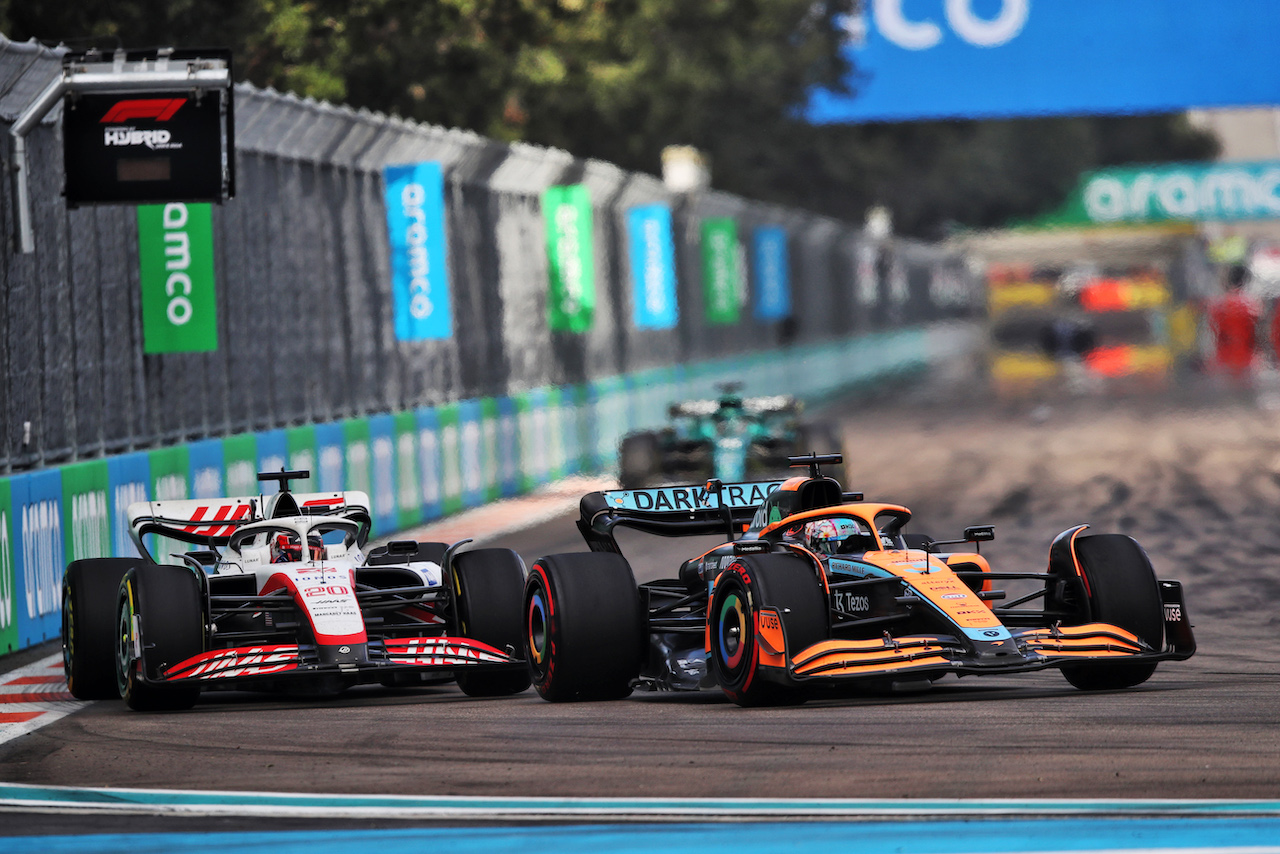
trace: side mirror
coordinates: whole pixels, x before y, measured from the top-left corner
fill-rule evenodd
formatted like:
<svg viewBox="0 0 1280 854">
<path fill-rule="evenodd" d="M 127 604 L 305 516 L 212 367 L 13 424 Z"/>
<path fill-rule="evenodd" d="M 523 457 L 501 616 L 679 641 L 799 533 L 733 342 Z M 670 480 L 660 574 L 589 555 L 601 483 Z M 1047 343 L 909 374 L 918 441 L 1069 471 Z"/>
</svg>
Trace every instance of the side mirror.
<svg viewBox="0 0 1280 854">
<path fill-rule="evenodd" d="M 418 542 L 411 540 L 393 540 L 387 543 L 387 553 L 390 555 L 413 555 L 417 553 L 418 549 Z"/>
<path fill-rule="evenodd" d="M 979 526 L 972 526 L 964 528 L 964 542 L 982 542 L 994 540 L 994 525 L 981 525 Z"/>
</svg>

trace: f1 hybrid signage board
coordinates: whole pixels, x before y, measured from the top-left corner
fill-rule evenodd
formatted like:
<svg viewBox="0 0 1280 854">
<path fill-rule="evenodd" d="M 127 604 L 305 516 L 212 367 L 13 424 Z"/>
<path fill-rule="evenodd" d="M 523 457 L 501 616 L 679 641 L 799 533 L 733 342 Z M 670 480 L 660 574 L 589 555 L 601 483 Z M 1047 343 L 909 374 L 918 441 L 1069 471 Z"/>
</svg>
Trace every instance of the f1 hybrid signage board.
<svg viewBox="0 0 1280 854">
<path fill-rule="evenodd" d="M 845 50 L 856 69 L 849 82 L 853 95 L 819 91 L 812 94 L 806 115 L 816 123 L 891 121 L 1048 115 L 1175 112 L 1190 108 L 1280 104 L 1280 53 L 1273 44 L 1280 25 L 1280 2 L 1266 0 L 865 0 L 860 13 L 848 18 L 849 43 Z"/>
<path fill-rule="evenodd" d="M 170 81 L 171 74 L 153 74 L 157 68 L 178 68 L 177 51 L 159 61 L 149 60 L 146 54 L 123 63 L 119 74 L 111 71 L 112 63 L 80 64 L 83 74 L 69 76 L 71 83 L 63 99 L 65 194 L 68 205 L 104 203 L 142 203 L 176 201 L 222 201 L 234 195 L 232 90 L 184 88 Z"/>
</svg>

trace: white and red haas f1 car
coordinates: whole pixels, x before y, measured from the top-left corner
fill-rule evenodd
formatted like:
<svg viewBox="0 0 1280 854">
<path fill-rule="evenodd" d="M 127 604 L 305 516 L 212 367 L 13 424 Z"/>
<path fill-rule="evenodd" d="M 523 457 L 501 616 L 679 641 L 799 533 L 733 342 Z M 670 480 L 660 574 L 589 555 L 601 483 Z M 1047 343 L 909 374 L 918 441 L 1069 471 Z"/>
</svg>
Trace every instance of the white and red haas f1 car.
<svg viewBox="0 0 1280 854">
<path fill-rule="evenodd" d="M 292 493 L 288 481 L 309 477 L 306 471 L 259 474 L 259 481 L 279 481 L 279 493 L 240 498 L 137 502 L 127 508 L 131 535 L 142 557 L 79 560 L 68 565 L 63 582 L 62 635 L 65 673 L 71 693 L 79 699 L 123 698 L 132 709 L 158 711 L 191 708 L 203 690 L 217 688 L 333 692 L 364 682 L 403 687 L 453 680 L 470 696 L 495 696 L 521 692 L 531 684 L 527 666 L 520 656 L 524 565 L 518 554 L 507 549 L 462 549 L 470 540 L 449 544 L 402 540 L 366 551 L 371 522 L 368 497 L 362 492 Z M 145 545 L 149 534 L 204 547 L 175 556 L 182 564 L 157 563 Z"/>
</svg>

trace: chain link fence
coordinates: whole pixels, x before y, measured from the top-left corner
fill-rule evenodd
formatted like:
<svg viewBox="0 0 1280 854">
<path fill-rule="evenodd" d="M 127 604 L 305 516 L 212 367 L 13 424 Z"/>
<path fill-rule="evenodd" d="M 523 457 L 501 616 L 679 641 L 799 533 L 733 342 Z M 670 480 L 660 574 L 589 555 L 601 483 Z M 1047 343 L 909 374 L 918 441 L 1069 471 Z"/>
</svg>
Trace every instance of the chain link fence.
<svg viewBox="0 0 1280 854">
<path fill-rule="evenodd" d="M 219 341 L 214 353 L 143 355 L 136 214 L 128 205 L 68 209 L 62 198 L 61 107 L 27 137 L 35 252 L 15 252 L 15 196 L 10 180 L 0 189 L 0 222 L 6 238 L 0 257 L 2 333 L 0 347 L 0 472 L 27 470 L 166 444 L 431 406 L 810 344 L 975 314 L 983 294 L 961 257 L 922 243 L 872 240 L 854 225 L 716 192 L 673 195 L 658 178 L 549 149 L 513 144 L 242 85 L 235 87 L 237 197 L 213 210 Z M 454 336 L 444 340 L 401 342 L 394 335 L 383 166 L 437 160 L 444 167 Z M 745 310 L 738 325 L 704 323 L 700 225 L 708 217 L 733 217 L 743 233 L 762 225 L 784 227 L 789 237 L 792 317 L 761 323 Z M 546 321 L 548 275 L 541 193 L 558 184 L 586 184 L 593 204 L 597 304 L 593 327 L 579 335 L 552 331 Z M 680 319 L 673 330 L 638 329 L 630 321 L 633 288 L 627 248 L 627 212 L 647 204 L 666 204 L 672 212 Z M 0 38 L 0 122 L 6 130 L 61 68 L 61 52 Z M 12 173 L 13 139 L 4 133 L 5 172 Z"/>
</svg>

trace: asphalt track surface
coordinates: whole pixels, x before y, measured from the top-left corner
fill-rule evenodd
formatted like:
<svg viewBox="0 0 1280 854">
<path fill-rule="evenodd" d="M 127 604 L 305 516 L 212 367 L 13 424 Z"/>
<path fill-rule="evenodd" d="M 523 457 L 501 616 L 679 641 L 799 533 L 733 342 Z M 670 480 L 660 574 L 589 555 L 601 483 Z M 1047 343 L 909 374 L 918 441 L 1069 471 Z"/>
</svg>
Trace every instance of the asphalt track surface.
<svg viewBox="0 0 1280 854">
<path fill-rule="evenodd" d="M 928 391 L 841 411 L 852 488 L 914 508 L 912 529 L 950 538 L 966 524 L 994 522 L 998 539 L 982 548 L 994 568 L 1041 570 L 1050 538 L 1075 522 L 1130 534 L 1147 548 L 1161 577 L 1182 579 L 1200 650 L 1190 661 L 1163 664 L 1148 684 L 1127 691 L 1080 693 L 1053 671 L 996 678 L 945 678 L 926 693 L 825 697 L 788 709 L 739 709 L 714 692 L 638 694 L 618 702 L 547 704 L 531 690 L 515 697 L 474 701 L 450 685 L 399 691 L 368 687 L 325 698 L 211 692 L 190 712 L 162 715 L 133 714 L 118 702 L 99 702 L 0 747 L 0 781 L 43 785 L 352 794 L 745 798 L 1279 798 L 1280 779 L 1280 412 L 1258 405 L 1258 395 L 1211 387 L 1193 394 L 1111 400 L 1087 398 L 1037 405 L 961 399 L 939 406 Z M 545 553 L 583 550 L 570 513 L 485 543 L 513 548 L 529 563 Z M 11 815 L 0 817 L 0 835 L 137 829 L 138 818 Z M 669 573 L 704 542 L 630 535 L 623 542 L 641 580 Z M 279 829 L 325 827 L 325 822 L 276 820 L 252 826 Z M 239 820 L 212 818 L 183 828 L 237 829 Z M 172 828 L 176 819 L 151 818 L 147 830 Z"/>
</svg>

